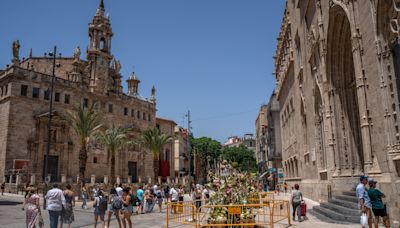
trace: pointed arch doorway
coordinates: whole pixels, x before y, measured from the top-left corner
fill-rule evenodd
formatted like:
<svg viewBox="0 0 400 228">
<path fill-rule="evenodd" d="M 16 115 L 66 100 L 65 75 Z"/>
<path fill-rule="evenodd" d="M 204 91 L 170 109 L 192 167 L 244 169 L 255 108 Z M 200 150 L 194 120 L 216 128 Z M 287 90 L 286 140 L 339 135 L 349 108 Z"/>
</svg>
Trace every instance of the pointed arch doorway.
<svg viewBox="0 0 400 228">
<path fill-rule="evenodd" d="M 335 169 L 336 174 L 342 176 L 352 176 L 361 174 L 364 170 L 363 146 L 362 142 L 360 121 L 359 106 L 357 94 L 356 80 L 353 56 L 352 40 L 350 23 L 344 10 L 339 6 L 333 6 L 330 11 L 330 19 L 328 31 L 327 54 L 327 74 L 333 97 L 333 108 L 335 126 L 336 142 Z"/>
</svg>

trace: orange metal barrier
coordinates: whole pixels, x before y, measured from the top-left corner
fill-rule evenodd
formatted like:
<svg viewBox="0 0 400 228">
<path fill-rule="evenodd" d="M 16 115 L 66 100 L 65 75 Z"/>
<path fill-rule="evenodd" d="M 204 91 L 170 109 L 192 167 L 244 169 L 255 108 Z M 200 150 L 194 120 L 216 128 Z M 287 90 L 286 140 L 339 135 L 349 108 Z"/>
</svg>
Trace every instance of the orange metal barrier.
<svg viewBox="0 0 400 228">
<path fill-rule="evenodd" d="M 291 226 L 290 215 L 290 204 L 288 200 L 265 200 L 266 203 L 237 205 L 207 205 L 203 200 L 201 207 L 196 208 L 194 201 L 186 201 L 175 203 L 169 203 L 167 207 L 167 218 L 166 227 L 175 227 L 184 225 L 198 228 L 205 227 L 273 227 L 275 223 L 286 222 L 283 220 L 287 220 L 287 224 Z"/>
</svg>

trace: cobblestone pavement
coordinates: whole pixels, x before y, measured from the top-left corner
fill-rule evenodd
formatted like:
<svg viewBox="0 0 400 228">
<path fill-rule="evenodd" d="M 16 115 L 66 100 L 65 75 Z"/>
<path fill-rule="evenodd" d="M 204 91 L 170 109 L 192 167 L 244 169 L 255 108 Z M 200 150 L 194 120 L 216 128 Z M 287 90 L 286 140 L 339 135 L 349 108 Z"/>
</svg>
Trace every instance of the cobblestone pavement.
<svg viewBox="0 0 400 228">
<path fill-rule="evenodd" d="M 6 194 L 5 196 L 0 196 L 0 228 L 25 228 L 25 212 L 21 210 L 23 195 Z M 133 215 L 132 219 L 134 228 L 164 228 L 166 223 L 166 218 L 165 207 L 162 213 L 154 212 L 149 214 Z M 324 228 L 359 228 L 359 224 L 349 225 L 341 225 L 322 222 L 312 215 L 308 215 L 308 219 L 300 223 L 296 221 L 292 222 L 292 227 L 317 228 L 323 227 Z M 91 208 L 84 210 L 80 208 L 80 203 L 78 202 L 75 208 L 74 215 L 75 213 L 75 221 L 72 225 L 72 227 L 88 228 L 93 226 L 93 209 Z M 274 225 L 274 227 L 280 228 L 289 227 L 286 220 Z M 170 227 L 183 228 L 193 228 L 193 226 L 185 226 L 172 223 Z M 43 215 L 46 227 L 48 227 L 48 215 L 47 211 L 44 211 Z M 318 203 L 305 199 L 309 208 Z M 113 219 L 110 227 L 117 227 L 115 219 Z M 289 197 L 281 194 L 278 199 L 286 199 Z M 89 206 L 91 206 L 91 202 L 89 202 Z M 97 227 L 101 227 L 99 223 Z"/>
</svg>

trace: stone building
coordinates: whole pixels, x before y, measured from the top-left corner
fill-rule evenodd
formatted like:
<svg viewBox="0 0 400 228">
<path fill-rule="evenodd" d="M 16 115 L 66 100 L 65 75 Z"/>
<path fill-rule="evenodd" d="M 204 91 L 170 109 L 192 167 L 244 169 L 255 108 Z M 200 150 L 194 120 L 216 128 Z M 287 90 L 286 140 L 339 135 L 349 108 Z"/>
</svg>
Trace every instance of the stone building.
<svg viewBox="0 0 400 228">
<path fill-rule="evenodd" d="M 258 167 L 259 173 L 263 173 L 265 172 L 266 162 L 267 161 L 266 156 L 267 147 L 266 140 L 267 117 L 267 105 L 261 105 L 260 109 L 255 122 L 256 136 L 256 150 L 255 154 L 256 160 Z"/>
<path fill-rule="evenodd" d="M 174 140 L 173 140 L 167 144 L 164 148 L 164 150 L 160 155 L 160 174 L 159 174 L 163 181 L 167 181 L 167 177 L 174 178 L 175 178 L 175 153 L 174 151 L 175 147 Z M 175 136 L 175 128 L 177 125 L 173 120 L 157 117 L 156 120 L 156 126 L 160 131 L 163 134 L 169 135 L 173 137 Z"/>
<path fill-rule="evenodd" d="M 81 54 L 80 47 L 76 48 L 73 57 L 57 57 L 54 82 L 51 144 L 49 156 L 49 173 L 52 181 L 60 181 L 61 177 L 65 180 L 75 182 L 79 171 L 78 164 L 79 142 L 77 136 L 64 118 L 66 112 L 71 111 L 78 106 L 88 107 L 93 105 L 94 109 L 103 113 L 103 118 L 106 125 L 115 124 L 129 128 L 129 137 L 134 138 L 145 129 L 156 126 L 156 103 L 154 86 L 151 99 L 145 99 L 139 95 L 139 85 L 140 81 L 135 73 L 127 79 L 128 92 L 124 94 L 121 83 L 122 77 L 120 72 L 121 66 L 120 62 L 114 58 L 110 48 L 113 34 L 110 19 L 106 14 L 102 0 L 88 28 L 89 38 L 89 46 L 87 50 L 85 60 L 80 58 Z M 53 60 L 51 56 L 34 57 L 31 52 L 27 58 L 19 59 L 19 41 L 14 41 L 13 46 L 13 55 L 12 64 L 5 69 L 0 71 L 0 183 L 17 173 L 23 173 L 26 181 L 32 180 L 40 183 L 44 177 L 44 163 L 47 140 L 47 130 L 49 115 L 49 90 L 52 77 Z M 134 183 L 140 179 L 144 181 L 153 176 L 153 158 L 151 153 L 140 148 L 131 148 L 127 147 L 118 152 L 116 158 L 116 173 L 124 182 L 130 178 Z M 98 180 L 102 180 L 104 176 L 109 174 L 109 163 L 104 148 L 95 140 L 90 140 L 85 178 L 96 175 Z"/>
<path fill-rule="evenodd" d="M 253 134 L 247 133 L 249 134 L 244 134 L 244 136 L 243 137 L 233 136 L 229 137 L 227 141 L 222 144 L 223 147 L 238 147 L 242 145 L 244 145 L 246 148 L 255 152 L 256 150 L 256 140 Z"/>
<path fill-rule="evenodd" d="M 398 1 L 382 0 L 359 1 L 351 0 L 288 0 L 285 9 L 275 57 L 276 92 L 280 107 L 283 164 L 286 176 L 286 181 L 292 184 L 301 182 L 302 190 L 306 196 L 318 200 L 327 200 L 329 191 L 338 192 L 353 189 L 358 181 L 358 176 L 366 174 L 378 181 L 378 186 L 387 196 L 387 203 L 391 216 L 400 220 L 400 128 L 399 113 L 400 71 L 399 19 L 400 5 Z"/>
<path fill-rule="evenodd" d="M 176 178 L 177 177 L 187 177 L 189 174 L 189 142 L 188 137 L 189 139 L 188 131 L 187 129 L 177 126 L 175 128 L 174 153 L 175 165 L 174 169 Z"/>
</svg>

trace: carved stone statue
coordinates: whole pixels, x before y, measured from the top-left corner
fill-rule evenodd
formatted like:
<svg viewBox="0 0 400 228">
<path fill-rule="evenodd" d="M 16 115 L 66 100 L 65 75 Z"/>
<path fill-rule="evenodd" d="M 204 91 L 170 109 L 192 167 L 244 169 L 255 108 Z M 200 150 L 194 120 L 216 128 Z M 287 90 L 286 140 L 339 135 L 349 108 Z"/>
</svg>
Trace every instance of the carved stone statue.
<svg viewBox="0 0 400 228">
<path fill-rule="evenodd" d="M 15 60 L 19 60 L 19 55 L 20 45 L 19 40 L 15 40 L 12 45 L 13 59 Z"/>
<path fill-rule="evenodd" d="M 113 59 L 111 65 L 111 67 L 116 71 L 114 72 L 119 73 L 122 67 L 121 63 L 120 62 L 120 61 L 114 58 Z"/>
<path fill-rule="evenodd" d="M 81 52 L 80 47 L 81 46 L 77 46 L 74 51 L 74 61 L 79 61 L 80 59 Z"/>
</svg>

